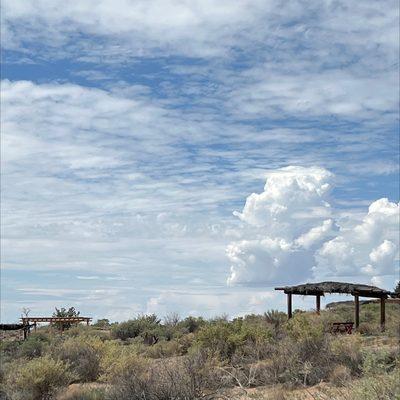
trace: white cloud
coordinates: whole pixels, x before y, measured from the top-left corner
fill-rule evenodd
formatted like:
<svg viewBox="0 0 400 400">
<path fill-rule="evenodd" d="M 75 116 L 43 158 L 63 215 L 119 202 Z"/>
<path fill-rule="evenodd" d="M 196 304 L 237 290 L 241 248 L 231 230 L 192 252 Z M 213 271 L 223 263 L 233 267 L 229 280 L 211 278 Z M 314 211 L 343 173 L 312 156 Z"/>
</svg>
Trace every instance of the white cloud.
<svg viewBox="0 0 400 400">
<path fill-rule="evenodd" d="M 362 222 L 342 229 L 338 236 L 332 240 L 325 243 L 316 254 L 316 265 L 314 269 L 315 275 L 320 276 L 361 275 L 394 275 L 397 268 L 399 243 L 399 205 L 391 202 L 385 197 L 372 203 Z"/>
<path fill-rule="evenodd" d="M 304 249 L 309 249 L 312 245 L 324 238 L 332 234 L 333 231 L 337 229 L 337 227 L 334 223 L 332 219 L 324 220 L 322 224 L 323 225 L 311 228 L 308 232 L 300 236 L 296 239 L 296 243 L 300 246 L 306 248 Z"/>
<path fill-rule="evenodd" d="M 118 42 L 112 42 L 103 47 L 104 53 L 118 57 L 118 53 L 129 44 L 129 52 L 135 56 L 142 56 L 148 54 L 150 50 L 162 49 L 163 52 L 177 52 L 192 55 L 210 56 L 227 51 L 226 45 L 233 46 L 236 33 L 249 27 L 248 21 L 259 20 L 258 10 L 268 9 L 263 2 L 243 0 L 233 3 L 225 0 L 217 2 L 205 0 L 199 1 L 177 1 L 173 0 L 159 1 L 137 1 L 133 2 L 125 0 L 110 1 L 104 0 L 96 4 L 86 1 L 67 3 L 47 1 L 21 1 L 4 4 L 4 28 L 9 46 L 19 46 L 23 40 L 28 41 L 39 40 L 49 46 L 67 45 L 75 30 L 98 37 L 99 41 L 103 38 L 118 38 Z M 89 59 L 94 54 L 90 52 L 86 55 Z M 13 29 L 15 25 L 19 26 L 18 30 Z"/>
<path fill-rule="evenodd" d="M 383 79 L 379 76 L 362 76 L 340 70 L 311 72 L 301 69 L 288 74 L 282 75 L 280 71 L 271 70 L 270 64 L 264 66 L 260 66 L 249 72 L 253 76 L 249 79 L 238 81 L 230 96 L 229 107 L 235 116 L 248 119 L 261 118 L 266 115 L 284 119 L 291 115 L 301 119 L 305 116 L 339 116 L 344 119 L 369 121 L 375 124 L 374 117 L 390 111 L 391 115 L 384 117 L 387 124 L 395 118 L 398 95 L 393 89 L 393 83 L 399 81 L 395 70 Z"/>
<path fill-rule="evenodd" d="M 328 171 L 317 167 L 305 168 L 291 166 L 268 174 L 264 190 L 261 194 L 253 194 L 248 197 L 242 213 L 234 213 L 248 225 L 241 228 L 246 239 L 233 242 L 227 247 L 227 255 L 231 263 L 231 270 L 227 283 L 231 285 L 255 285 L 273 283 L 294 283 L 312 278 L 342 278 L 347 276 L 368 277 L 374 276 L 375 281 L 382 275 L 394 275 L 398 261 L 399 235 L 399 205 L 390 202 L 385 198 L 375 201 L 370 205 L 368 213 L 359 224 L 352 220 L 342 225 L 336 221 L 335 213 L 327 202 L 327 197 L 333 177 Z M 330 214 L 332 218 L 324 219 Z"/>
<path fill-rule="evenodd" d="M 373 57 L 375 62 L 384 62 L 386 57 L 396 58 L 396 17 L 392 11 L 397 5 L 391 0 L 378 4 L 372 1 L 359 2 L 355 1 L 324 3 L 293 1 L 289 3 L 280 1 L 240 0 L 234 2 L 225 0 L 216 1 L 210 0 L 139 0 L 135 1 L 121 0 L 103 0 L 94 4 L 89 1 L 69 2 L 42 0 L 17 0 L 3 4 L 2 23 L 8 47 L 21 48 L 25 43 L 40 42 L 54 49 L 64 44 L 65 52 L 73 52 L 78 47 L 86 52 L 86 59 L 102 54 L 119 60 L 127 56 L 144 56 L 149 54 L 182 54 L 206 57 L 226 55 L 238 49 L 252 49 L 261 44 L 275 53 L 278 62 L 301 51 L 309 58 L 330 59 L 333 55 L 337 64 L 349 55 L 343 48 L 350 48 L 353 55 L 362 54 L 364 58 Z M 299 41 L 309 45 L 301 50 L 295 47 Z M 76 32 L 93 37 L 91 41 L 78 36 Z M 379 51 L 383 59 L 379 60 L 372 50 Z M 300 64 L 299 60 L 295 57 L 292 64 Z M 362 50 L 369 50 L 366 54 Z"/>
<path fill-rule="evenodd" d="M 313 264 L 313 252 L 309 251 L 296 246 L 291 242 L 287 242 L 283 239 L 268 237 L 264 239 L 245 240 L 230 244 L 227 248 L 227 255 L 231 263 L 230 275 L 227 281 L 229 285 L 263 285 L 293 281 L 297 281 L 302 279 L 306 279 Z"/>
<path fill-rule="evenodd" d="M 315 249 L 326 238 L 332 236 L 334 229 L 334 222 L 330 219 L 326 219 L 331 213 L 330 206 L 327 201 L 333 175 L 323 168 L 315 167 L 300 167 L 290 166 L 268 173 L 264 191 L 260 194 L 253 194 L 248 197 L 242 213 L 234 213 L 242 220 L 255 228 L 247 228 L 246 233 L 251 239 L 231 243 L 227 248 L 227 254 L 232 264 L 228 284 L 263 284 L 277 282 L 283 280 L 294 280 L 303 279 L 310 275 L 313 264 L 313 256 Z"/>
<path fill-rule="evenodd" d="M 292 238 L 298 234 L 298 230 L 303 230 L 305 222 L 312 225 L 314 219 L 319 220 L 323 217 L 329 216 L 330 212 L 329 204 L 325 201 L 329 191 L 332 174 L 323 168 L 315 167 L 306 168 L 290 166 L 268 173 L 264 191 L 260 194 L 253 193 L 247 199 L 242 213 L 237 212 L 233 213 L 243 221 L 258 227 L 268 227 L 268 231 L 272 231 L 282 237 Z"/>
</svg>

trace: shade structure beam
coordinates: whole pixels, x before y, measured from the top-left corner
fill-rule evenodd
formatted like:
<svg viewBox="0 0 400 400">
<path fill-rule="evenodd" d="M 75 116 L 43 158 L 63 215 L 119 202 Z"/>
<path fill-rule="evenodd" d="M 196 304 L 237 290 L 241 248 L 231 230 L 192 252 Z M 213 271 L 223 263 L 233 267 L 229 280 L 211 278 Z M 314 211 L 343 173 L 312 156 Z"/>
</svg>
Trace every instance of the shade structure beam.
<svg viewBox="0 0 400 400">
<path fill-rule="evenodd" d="M 358 295 L 354 295 L 355 307 L 355 311 L 354 309 L 355 315 L 354 317 L 355 321 L 355 328 L 357 329 L 359 328 L 359 324 L 360 308 L 359 297 Z"/>
<path fill-rule="evenodd" d="M 380 325 L 382 333 L 384 330 L 385 332 L 385 298 L 381 298 L 380 301 Z"/>
<path fill-rule="evenodd" d="M 288 319 L 292 318 L 292 295 L 291 293 L 287 293 L 287 309 Z"/>
<path fill-rule="evenodd" d="M 321 295 L 319 294 L 317 295 L 316 296 L 316 310 L 317 314 L 320 314 L 321 302 Z"/>
</svg>

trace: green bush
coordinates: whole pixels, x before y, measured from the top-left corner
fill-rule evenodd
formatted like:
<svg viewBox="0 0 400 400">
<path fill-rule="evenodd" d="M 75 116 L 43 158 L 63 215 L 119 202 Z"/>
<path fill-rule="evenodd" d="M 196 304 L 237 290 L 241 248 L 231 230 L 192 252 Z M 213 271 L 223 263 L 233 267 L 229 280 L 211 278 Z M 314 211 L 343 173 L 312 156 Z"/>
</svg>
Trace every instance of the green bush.
<svg viewBox="0 0 400 400">
<path fill-rule="evenodd" d="M 284 324 L 287 320 L 287 317 L 285 313 L 275 310 L 271 310 L 267 312 L 264 315 L 265 320 L 269 323 L 274 327 L 275 331 L 278 331 Z"/>
<path fill-rule="evenodd" d="M 330 346 L 333 359 L 333 363 L 348 367 L 352 375 L 359 375 L 362 369 L 363 357 L 362 348 L 363 342 L 362 337 L 358 334 L 354 334 L 352 335 L 339 335 L 332 340 Z"/>
<path fill-rule="evenodd" d="M 203 389 L 214 388 L 218 374 L 212 369 L 211 365 L 205 363 L 207 359 L 196 354 L 189 357 L 160 360 L 159 362 L 145 363 L 139 359 L 132 358 L 129 363 L 124 363 L 118 368 L 118 372 L 111 381 L 112 383 L 108 397 L 109 400 L 144 400 L 142 399 L 166 400 L 170 399 L 179 400 L 189 400 L 204 399 Z"/>
<path fill-rule="evenodd" d="M 135 319 L 120 323 L 112 327 L 112 332 L 111 330 L 112 337 L 123 340 L 136 337 L 141 336 L 157 335 L 158 338 L 162 333 L 162 328 L 160 324 L 160 320 L 154 315 L 146 315 L 140 316 Z"/>
<path fill-rule="evenodd" d="M 184 354 L 183 350 L 177 341 L 173 340 L 169 341 L 166 341 L 162 341 L 157 343 L 153 346 L 147 347 L 144 355 L 151 358 L 163 358 L 177 356 Z"/>
<path fill-rule="evenodd" d="M 205 325 L 206 321 L 202 318 L 200 317 L 196 317 L 190 316 L 179 322 L 177 326 L 182 329 L 184 333 L 193 333 L 197 331 L 201 326 Z"/>
<path fill-rule="evenodd" d="M 390 374 L 372 376 L 365 378 L 354 384 L 350 385 L 351 391 L 350 398 L 356 400 L 396 400 L 400 399 L 400 370 L 397 370 Z"/>
<path fill-rule="evenodd" d="M 208 351 L 211 356 L 217 356 L 222 359 L 229 359 L 233 354 L 236 348 L 238 338 L 234 338 L 234 330 L 232 325 L 225 321 L 213 323 L 204 326 L 200 329 L 197 335 L 197 342 L 200 348 Z"/>
<path fill-rule="evenodd" d="M 130 365 L 130 363 L 137 363 L 137 359 L 146 366 L 147 360 L 139 354 L 137 345 L 123 345 L 116 341 L 109 341 L 104 343 L 100 365 L 101 374 L 98 381 L 105 382 L 111 382 L 124 370 L 125 366 Z"/>
<path fill-rule="evenodd" d="M 69 338 L 60 345 L 54 348 L 52 352 L 54 358 L 58 358 L 68 364 L 78 381 L 83 382 L 89 382 L 94 381 L 98 378 L 100 371 L 100 361 L 103 344 L 99 339 L 95 338 Z"/>
<path fill-rule="evenodd" d="M 362 353 L 363 357 L 362 364 L 362 371 L 363 375 L 368 376 L 374 376 L 387 373 L 394 368 L 395 364 L 395 358 L 394 354 L 386 350 L 380 349 L 376 349 L 372 351 L 366 348 Z"/>
<path fill-rule="evenodd" d="M 18 356 L 19 351 L 20 347 L 23 342 L 14 340 L 1 340 L 0 343 L 0 350 L 1 364 L 5 363 L 13 359 Z"/>
<path fill-rule="evenodd" d="M 267 345 L 272 335 L 267 325 L 263 326 L 257 323 L 247 322 L 241 318 L 239 318 L 231 322 L 222 319 L 213 321 L 201 327 L 197 334 L 197 343 L 200 348 L 207 350 L 210 356 L 217 356 L 221 359 L 231 360 L 235 353 L 239 357 L 245 357 L 250 356 L 258 359 L 260 355 L 261 349 Z"/>
<path fill-rule="evenodd" d="M 26 340 L 22 342 L 19 348 L 19 357 L 29 358 L 29 359 L 41 356 L 44 354 L 45 349 L 50 341 L 48 336 L 44 334 L 38 333 L 34 333 L 29 336 Z"/>
<path fill-rule="evenodd" d="M 105 329 L 110 327 L 110 323 L 109 319 L 104 318 L 102 319 L 98 319 L 92 326 L 96 327 L 97 328 Z"/>
<path fill-rule="evenodd" d="M 68 365 L 60 360 L 55 360 L 47 356 L 28 360 L 21 359 L 15 362 L 14 366 L 10 366 L 9 371 L 6 377 L 6 391 L 12 400 L 42 400 L 51 399 L 58 390 L 60 388 L 69 384 L 75 378 L 70 371 Z"/>
<path fill-rule="evenodd" d="M 359 400 L 396 400 L 400 399 L 400 371 L 397 369 L 389 374 L 365 377 L 356 381 L 348 382 L 345 387 L 338 388 L 322 387 L 321 390 L 321 395 L 315 398 L 321 399 L 340 400 L 344 399 Z"/>
<path fill-rule="evenodd" d="M 304 313 L 299 313 L 286 322 L 286 330 L 288 334 L 291 339 L 304 341 L 309 339 L 314 340 L 321 340 L 324 336 L 324 327 L 323 322 L 320 317 L 312 314 Z"/>
</svg>

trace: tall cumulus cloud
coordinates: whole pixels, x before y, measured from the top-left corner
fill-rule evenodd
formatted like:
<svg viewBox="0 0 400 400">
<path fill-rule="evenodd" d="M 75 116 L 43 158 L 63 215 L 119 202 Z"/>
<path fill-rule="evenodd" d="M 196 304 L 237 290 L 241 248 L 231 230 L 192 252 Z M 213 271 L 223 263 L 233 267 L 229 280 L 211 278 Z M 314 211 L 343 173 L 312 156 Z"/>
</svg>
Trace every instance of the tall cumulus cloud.
<svg viewBox="0 0 400 400">
<path fill-rule="evenodd" d="M 352 276 L 364 276 L 376 283 L 381 275 L 393 275 L 399 258 L 399 205 L 383 198 L 372 203 L 366 215 L 359 222 L 355 217 L 343 224 L 331 206 L 329 200 L 334 178 L 333 174 L 321 167 L 305 167 L 289 166 L 268 173 L 263 193 L 249 195 L 242 212 L 233 212 L 243 223 L 241 240 L 229 243 L 226 251 L 232 267 L 227 281 L 229 285 L 250 285 L 284 283 L 292 283 L 312 278 L 338 278 Z"/>
</svg>

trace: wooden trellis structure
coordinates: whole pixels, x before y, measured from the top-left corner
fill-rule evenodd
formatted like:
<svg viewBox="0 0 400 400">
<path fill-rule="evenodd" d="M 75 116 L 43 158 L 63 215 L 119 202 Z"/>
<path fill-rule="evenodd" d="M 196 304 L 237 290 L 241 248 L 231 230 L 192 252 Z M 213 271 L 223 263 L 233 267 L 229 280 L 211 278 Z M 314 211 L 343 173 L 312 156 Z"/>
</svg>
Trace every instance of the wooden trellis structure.
<svg viewBox="0 0 400 400">
<path fill-rule="evenodd" d="M 14 331 L 19 330 L 23 331 L 23 336 L 25 340 L 28 336 L 32 327 L 36 332 L 37 325 L 38 323 L 47 322 L 51 325 L 59 324 L 61 326 L 61 330 L 64 330 L 64 324 L 75 324 L 83 322 L 89 325 L 92 318 L 90 317 L 83 317 L 79 316 L 71 317 L 26 317 L 21 318 L 22 324 L 0 324 L 0 330 L 7 331 Z"/>
<path fill-rule="evenodd" d="M 22 317 L 21 320 L 24 325 L 31 325 L 31 323 L 36 331 L 36 329 L 37 323 L 46 322 L 50 323 L 50 325 L 56 324 L 60 324 L 62 326 L 63 323 L 78 324 L 76 323 L 85 322 L 88 326 L 93 318 L 87 317 L 76 316 L 72 317 L 31 317 L 27 316 L 29 317 Z"/>
<path fill-rule="evenodd" d="M 360 304 L 359 297 L 375 298 L 380 299 L 380 325 L 383 332 L 385 328 L 385 301 L 389 296 L 394 294 L 389 291 L 373 286 L 358 284 L 338 282 L 322 282 L 320 283 L 309 283 L 293 286 L 278 287 L 274 290 L 282 290 L 287 296 L 287 310 L 288 318 L 292 318 L 292 295 L 310 295 L 316 297 L 316 310 L 318 314 L 320 311 L 320 304 L 321 297 L 328 293 L 350 294 L 354 296 L 354 302 L 355 306 L 354 317 L 355 329 L 359 327 Z"/>
</svg>

